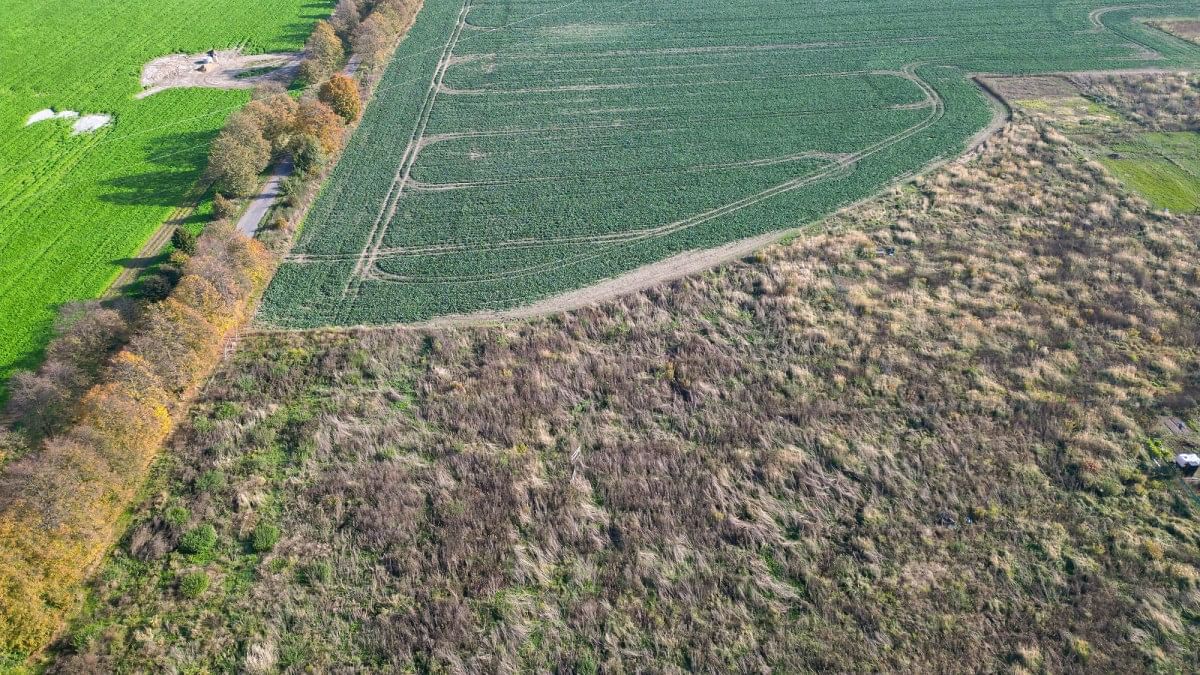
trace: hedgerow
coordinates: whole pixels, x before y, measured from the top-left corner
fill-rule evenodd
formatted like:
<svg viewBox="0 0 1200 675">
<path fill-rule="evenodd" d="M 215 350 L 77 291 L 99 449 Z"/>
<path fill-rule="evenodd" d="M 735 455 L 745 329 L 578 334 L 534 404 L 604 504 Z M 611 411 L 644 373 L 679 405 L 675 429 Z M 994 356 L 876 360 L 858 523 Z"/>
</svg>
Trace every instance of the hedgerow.
<svg viewBox="0 0 1200 675">
<path fill-rule="evenodd" d="M 265 285 L 271 261 L 260 244 L 215 224 L 199 241 L 196 254 L 188 261 L 181 281 L 166 299 L 147 307 L 132 333 L 128 345 L 116 354 L 98 382 L 82 398 L 67 428 L 3 469 L 0 484 L 0 652 L 21 659 L 40 650 L 56 632 L 65 614 L 77 607 L 82 584 L 117 536 L 125 509 L 143 483 L 151 463 L 173 427 L 173 414 L 214 367 L 228 332 L 244 318 L 256 291 Z M 203 534 L 189 534 L 180 545 L 200 553 L 211 545 Z"/>
</svg>

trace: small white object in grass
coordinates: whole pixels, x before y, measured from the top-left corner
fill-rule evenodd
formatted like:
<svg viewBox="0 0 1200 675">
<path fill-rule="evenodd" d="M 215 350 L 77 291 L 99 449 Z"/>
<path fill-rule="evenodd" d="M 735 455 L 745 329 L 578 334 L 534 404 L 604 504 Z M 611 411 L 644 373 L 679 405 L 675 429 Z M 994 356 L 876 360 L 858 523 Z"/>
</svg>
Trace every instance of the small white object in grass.
<svg viewBox="0 0 1200 675">
<path fill-rule="evenodd" d="M 53 109 L 47 108 L 34 113 L 27 118 L 26 126 L 28 126 L 47 119 L 66 119 L 78 117 L 79 113 L 72 110 L 66 110 L 56 113 Z"/>
<path fill-rule="evenodd" d="M 53 118 L 56 115 L 52 109 L 47 108 L 34 113 L 28 117 L 26 124 L 28 126 L 47 119 Z"/>
<path fill-rule="evenodd" d="M 104 114 L 94 114 L 81 117 L 72 125 L 72 134 L 88 133 L 92 132 L 110 123 L 112 119 L 110 115 Z"/>
</svg>

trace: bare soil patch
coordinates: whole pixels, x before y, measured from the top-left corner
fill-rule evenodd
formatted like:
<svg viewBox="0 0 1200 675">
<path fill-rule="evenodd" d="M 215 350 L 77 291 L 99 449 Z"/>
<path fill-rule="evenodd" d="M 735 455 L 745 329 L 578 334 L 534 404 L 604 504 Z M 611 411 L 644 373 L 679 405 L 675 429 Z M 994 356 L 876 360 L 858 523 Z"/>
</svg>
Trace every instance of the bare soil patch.
<svg viewBox="0 0 1200 675">
<path fill-rule="evenodd" d="M 25 126 L 29 126 L 45 120 L 54 119 L 65 119 L 78 117 L 78 112 L 67 110 L 57 112 L 52 109 L 48 108 L 31 114 L 27 119 Z"/>
<path fill-rule="evenodd" d="M 1176 20 L 1170 20 L 1150 22 L 1150 25 L 1162 31 L 1193 43 L 1200 45 L 1200 19 L 1180 19 Z"/>
<path fill-rule="evenodd" d="M 302 59 L 301 53 L 277 53 L 253 55 L 242 55 L 239 50 L 216 51 L 213 57 L 203 54 L 176 54 L 158 58 L 145 65 L 142 72 L 141 83 L 146 88 L 135 97 L 143 98 L 168 88 L 185 87 L 199 87 L 229 89 L 252 88 L 261 83 L 271 81 L 286 83 L 294 77 Z"/>
<path fill-rule="evenodd" d="M 1078 88 L 1064 77 L 1053 75 L 1044 76 L 1011 77 L 999 76 L 989 76 L 981 78 L 986 85 L 999 96 L 1007 101 L 1030 99 L 1065 98 L 1077 96 L 1081 93 Z"/>
<path fill-rule="evenodd" d="M 90 114 L 78 118 L 72 126 L 72 134 L 90 133 L 108 125 L 112 120 L 112 116 L 105 114 Z"/>
</svg>

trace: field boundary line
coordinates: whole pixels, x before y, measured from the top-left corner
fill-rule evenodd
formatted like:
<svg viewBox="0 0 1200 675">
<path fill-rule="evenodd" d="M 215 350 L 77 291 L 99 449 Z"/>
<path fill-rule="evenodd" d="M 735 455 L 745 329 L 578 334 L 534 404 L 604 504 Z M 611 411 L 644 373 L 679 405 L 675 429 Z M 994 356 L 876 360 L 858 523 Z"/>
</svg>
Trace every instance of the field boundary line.
<svg viewBox="0 0 1200 675">
<path fill-rule="evenodd" d="M 794 236 L 811 233 L 816 226 L 876 199 L 887 190 L 914 180 L 966 155 L 962 153 L 954 158 L 936 157 L 919 169 L 897 176 L 871 194 L 847 204 L 815 221 L 795 227 L 777 230 L 712 248 L 688 250 L 666 259 L 654 262 L 584 287 L 552 295 L 516 306 L 497 310 L 484 310 L 463 314 L 449 314 L 422 321 L 304 328 L 284 328 L 254 323 L 242 332 L 243 337 L 300 334 L 341 334 L 353 332 L 398 331 L 420 331 L 459 327 L 483 327 L 512 322 L 533 321 L 556 313 L 575 310 L 620 297 L 718 267 Z M 993 121 L 986 129 L 1005 127 L 1002 109 L 993 107 Z M 970 75 L 970 80 L 987 73 Z"/>
</svg>

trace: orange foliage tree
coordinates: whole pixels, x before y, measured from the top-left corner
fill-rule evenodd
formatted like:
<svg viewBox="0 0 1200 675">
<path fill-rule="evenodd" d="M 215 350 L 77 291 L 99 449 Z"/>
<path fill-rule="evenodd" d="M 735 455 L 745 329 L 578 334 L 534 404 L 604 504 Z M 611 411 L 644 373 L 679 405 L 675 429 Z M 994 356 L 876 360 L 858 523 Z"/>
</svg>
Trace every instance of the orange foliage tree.
<svg viewBox="0 0 1200 675">
<path fill-rule="evenodd" d="M 362 105 L 358 84 L 353 78 L 340 73 L 334 75 L 320 86 L 318 99 L 327 104 L 344 120 L 348 123 L 357 120 L 361 113 Z"/>
<path fill-rule="evenodd" d="M 271 259 L 262 246 L 226 228 L 215 226 L 201 238 L 197 254 L 189 260 L 180 283 L 166 300 L 150 306 L 127 346 L 113 357 L 100 384 L 93 386 L 79 402 L 74 424 L 60 435 L 46 440 L 39 449 L 8 465 L 0 479 L 0 654 L 30 655 L 40 650 L 54 637 L 64 617 L 79 601 L 83 582 L 116 538 L 120 517 L 147 476 L 150 465 L 172 429 L 171 413 L 186 404 L 186 394 L 200 385 L 215 364 L 224 338 L 250 312 L 252 298 L 262 288 L 270 273 Z"/>
</svg>

